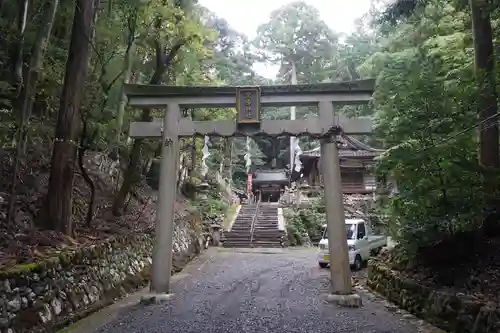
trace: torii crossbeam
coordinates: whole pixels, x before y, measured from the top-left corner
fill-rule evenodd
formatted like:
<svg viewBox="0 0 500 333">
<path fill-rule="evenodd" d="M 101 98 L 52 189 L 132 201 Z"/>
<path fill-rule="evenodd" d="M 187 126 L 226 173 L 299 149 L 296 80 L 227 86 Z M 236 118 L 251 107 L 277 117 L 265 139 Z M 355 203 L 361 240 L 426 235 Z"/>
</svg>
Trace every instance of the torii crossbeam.
<svg viewBox="0 0 500 333">
<path fill-rule="evenodd" d="M 368 118 L 349 119 L 335 114 L 334 105 L 347 104 L 368 103 L 373 93 L 374 79 L 359 81 L 305 85 L 287 85 L 242 87 L 134 85 L 126 85 L 125 90 L 130 105 L 143 108 L 156 108 L 165 109 L 165 115 L 162 122 L 135 122 L 130 124 L 130 137 L 139 138 L 162 138 L 163 142 L 157 210 L 155 243 L 152 258 L 152 272 L 151 291 L 155 300 L 169 298 L 172 257 L 172 238 L 174 218 L 175 187 L 179 160 L 179 138 L 200 135 L 231 137 L 236 136 L 309 136 L 321 140 L 322 171 L 324 182 L 328 228 L 332 299 L 341 301 L 353 294 L 348 256 L 348 248 L 345 236 L 345 224 L 338 153 L 336 135 L 342 132 L 349 135 L 366 134 L 371 133 L 372 121 Z M 319 117 L 307 120 L 261 120 L 261 108 L 268 106 L 290 106 L 293 105 L 318 105 Z M 229 108 L 238 108 L 237 120 L 197 121 L 181 118 L 180 108 L 196 108 L 194 107 Z"/>
</svg>

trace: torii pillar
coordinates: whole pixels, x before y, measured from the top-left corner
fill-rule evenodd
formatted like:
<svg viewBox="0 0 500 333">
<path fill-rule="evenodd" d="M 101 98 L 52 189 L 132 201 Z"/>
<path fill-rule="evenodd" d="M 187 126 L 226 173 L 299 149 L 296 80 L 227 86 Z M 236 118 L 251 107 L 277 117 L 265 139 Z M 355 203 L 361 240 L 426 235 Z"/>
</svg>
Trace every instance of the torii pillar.
<svg viewBox="0 0 500 333">
<path fill-rule="evenodd" d="M 331 292 L 327 298 L 331 301 L 343 306 L 355 307 L 361 305 L 361 298 L 353 292 L 348 255 L 348 248 L 345 236 L 345 222 L 338 151 L 336 137 L 340 133 L 355 135 L 371 133 L 372 121 L 368 118 L 349 119 L 335 114 L 334 104 L 343 104 L 368 103 L 373 92 L 374 79 L 349 82 L 327 83 L 311 85 L 295 85 L 248 87 L 194 87 L 139 85 L 126 85 L 125 89 L 130 105 L 146 108 L 155 108 L 166 109 L 164 117 L 161 121 L 130 123 L 130 137 L 155 138 L 162 138 L 163 143 L 155 238 L 152 269 L 151 294 L 147 299 L 158 301 L 170 299 L 170 280 L 172 264 L 172 243 L 176 190 L 175 186 L 179 160 L 179 138 L 201 135 L 229 137 L 240 136 L 309 136 L 321 140 L 322 170 L 324 182 L 328 228 L 331 283 Z M 260 113 L 261 107 L 272 106 L 291 106 L 293 105 L 317 105 L 319 112 L 319 117 L 303 120 L 261 120 Z M 196 121 L 181 117 L 180 107 L 185 108 L 203 107 L 218 108 L 238 108 L 238 120 Z"/>
</svg>

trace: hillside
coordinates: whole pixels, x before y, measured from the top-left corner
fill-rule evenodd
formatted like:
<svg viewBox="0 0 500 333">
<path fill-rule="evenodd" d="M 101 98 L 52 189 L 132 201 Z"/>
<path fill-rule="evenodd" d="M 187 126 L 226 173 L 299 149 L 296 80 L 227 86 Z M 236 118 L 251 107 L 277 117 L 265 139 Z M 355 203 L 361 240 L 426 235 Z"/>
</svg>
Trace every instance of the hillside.
<svg viewBox="0 0 500 333">
<path fill-rule="evenodd" d="M 96 189 L 96 197 L 94 211 L 94 217 L 90 226 L 85 224 L 90 190 L 77 167 L 73 190 L 74 202 L 74 209 L 73 218 L 75 225 L 75 233 L 73 237 L 68 237 L 62 233 L 36 228 L 40 210 L 44 202 L 49 175 L 50 162 L 48 158 L 51 152 L 48 146 L 32 146 L 27 152 L 28 159 L 22 166 L 20 172 L 20 184 L 16 201 L 17 211 L 14 226 L 6 226 L 6 215 L 9 198 L 12 173 L 12 152 L 7 150 L 0 151 L 0 168 L 1 172 L 0 185 L 1 191 L 0 216 L 0 267 L 17 263 L 29 263 L 54 251 L 84 247 L 98 243 L 105 239 L 118 235 L 133 233 L 148 232 L 154 231 L 155 201 L 155 192 L 148 186 L 143 183 L 134 190 L 134 195 L 128 200 L 126 213 L 122 216 L 116 218 L 111 212 L 111 206 L 116 192 L 118 169 L 113 161 L 100 152 L 87 152 L 84 162 L 85 167 L 89 175 L 93 179 Z M 180 198 L 177 203 L 176 211 L 179 216 L 188 215 L 188 204 L 185 198 Z"/>
</svg>

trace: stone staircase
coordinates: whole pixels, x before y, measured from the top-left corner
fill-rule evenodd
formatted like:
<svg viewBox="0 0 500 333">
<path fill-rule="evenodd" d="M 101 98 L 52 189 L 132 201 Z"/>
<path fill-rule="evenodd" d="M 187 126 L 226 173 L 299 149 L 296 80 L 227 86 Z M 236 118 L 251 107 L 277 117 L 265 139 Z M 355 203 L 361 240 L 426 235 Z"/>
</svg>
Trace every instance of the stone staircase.
<svg viewBox="0 0 500 333">
<path fill-rule="evenodd" d="M 282 239 L 286 241 L 286 232 L 283 230 L 279 230 L 278 213 L 278 205 L 274 203 L 260 203 L 258 215 L 255 223 L 252 243 L 253 247 L 259 247 L 272 248 L 281 247 L 287 244 L 282 244 Z"/>
<path fill-rule="evenodd" d="M 243 205 L 240 210 L 232 226 L 231 231 L 224 233 L 223 246 L 226 247 L 234 248 L 238 247 L 249 248 L 251 247 L 251 229 L 252 223 L 257 206 L 256 204 L 251 204 L 247 205 Z"/>
<path fill-rule="evenodd" d="M 255 221 L 252 237 L 252 223 L 257 205 L 246 205 L 242 206 L 230 232 L 224 233 L 224 239 L 223 246 L 230 248 L 242 247 L 249 248 L 253 247 L 272 248 L 281 247 L 287 244 L 282 244 L 282 239 L 287 240 L 285 230 L 279 230 L 278 215 L 278 205 L 271 203 L 259 203 L 258 215 Z"/>
</svg>

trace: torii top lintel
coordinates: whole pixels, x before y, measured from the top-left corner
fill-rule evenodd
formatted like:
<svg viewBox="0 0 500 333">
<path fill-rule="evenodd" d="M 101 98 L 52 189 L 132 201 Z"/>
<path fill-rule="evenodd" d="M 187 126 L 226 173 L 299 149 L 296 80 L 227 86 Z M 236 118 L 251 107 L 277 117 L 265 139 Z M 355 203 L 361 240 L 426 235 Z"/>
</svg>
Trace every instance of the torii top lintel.
<svg viewBox="0 0 500 333">
<path fill-rule="evenodd" d="M 368 102 L 372 98 L 375 82 L 374 78 L 363 80 L 340 82 L 312 84 L 259 86 L 260 92 L 260 103 L 262 107 L 271 106 L 314 105 L 322 101 L 351 104 Z M 157 85 L 145 85 L 127 84 L 124 89 L 129 101 L 129 105 L 146 108 L 164 107 L 167 103 L 176 103 L 185 108 L 208 107 L 236 107 L 236 86 L 179 86 Z"/>
<path fill-rule="evenodd" d="M 371 132 L 372 122 L 370 118 L 362 118 L 350 119 L 334 113 L 333 104 L 345 104 L 366 103 L 371 99 L 375 81 L 371 79 L 357 81 L 300 85 L 283 85 L 242 87 L 222 86 L 174 86 L 152 85 L 125 85 L 125 91 L 130 105 L 145 108 L 167 108 L 163 121 L 130 123 L 130 137 L 161 137 L 164 129 L 171 136 L 186 137 L 194 135 L 222 136 L 226 137 L 251 135 L 278 136 L 285 135 L 300 136 L 304 135 L 319 138 L 343 131 L 347 134 L 367 134 Z M 290 106 L 293 105 L 318 105 L 319 116 L 305 120 L 260 120 L 260 108 L 267 106 Z M 179 116 L 180 108 L 195 108 L 197 107 L 238 107 L 238 120 L 194 121 Z M 243 122 L 254 126 L 242 128 Z"/>
</svg>

